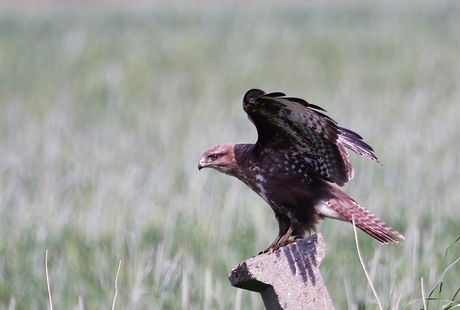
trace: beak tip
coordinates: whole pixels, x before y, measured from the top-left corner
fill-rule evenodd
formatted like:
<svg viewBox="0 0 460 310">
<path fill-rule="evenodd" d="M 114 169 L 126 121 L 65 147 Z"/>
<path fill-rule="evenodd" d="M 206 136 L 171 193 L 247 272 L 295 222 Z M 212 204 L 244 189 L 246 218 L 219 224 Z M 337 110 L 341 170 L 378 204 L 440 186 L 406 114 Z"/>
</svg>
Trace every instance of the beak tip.
<svg viewBox="0 0 460 310">
<path fill-rule="evenodd" d="M 203 158 L 199 161 L 198 165 L 198 169 L 199 171 L 202 170 L 202 169 L 207 167 L 207 166 Z"/>
</svg>

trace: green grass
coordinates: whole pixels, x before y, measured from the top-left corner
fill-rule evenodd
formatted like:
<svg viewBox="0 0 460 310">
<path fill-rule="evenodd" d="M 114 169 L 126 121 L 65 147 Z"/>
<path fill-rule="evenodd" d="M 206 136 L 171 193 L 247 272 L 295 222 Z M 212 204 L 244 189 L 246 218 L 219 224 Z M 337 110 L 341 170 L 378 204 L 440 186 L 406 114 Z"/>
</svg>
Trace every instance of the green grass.
<svg viewBox="0 0 460 310">
<path fill-rule="evenodd" d="M 143 7 L 112 7 L 107 5 L 28 7 L 5 6 L 0 14 L 0 264 L 0 309 L 45 309 L 48 303 L 44 262 L 45 250 L 49 249 L 48 268 L 55 309 L 73 309 L 82 298 L 85 310 L 111 307 L 118 261 L 122 260 L 118 284 L 117 309 L 263 309 L 258 295 L 232 288 L 226 277 L 232 267 L 266 247 L 278 231 L 272 212 L 262 200 L 237 180 L 209 171 L 197 172 L 197 162 L 206 148 L 221 142 L 255 141 L 256 133 L 240 106 L 244 91 L 254 87 L 301 97 L 326 109 L 341 125 L 359 132 L 375 149 L 384 166 L 350 155 L 357 173 L 344 190 L 406 237 L 404 246 L 381 245 L 359 232 L 360 249 L 384 308 L 422 309 L 421 277 L 429 309 L 447 309 L 450 302 L 459 305 L 460 263 L 446 268 L 460 258 L 460 202 L 460 59 L 460 6 L 453 2 L 364 5 L 357 0 L 333 5 L 269 2 L 260 5 L 228 2 L 220 6 L 208 2 L 185 5 L 173 2 Z M 329 250 L 321 269 L 336 309 L 377 309 L 375 302 L 358 260 L 351 224 L 328 220 L 319 225 Z"/>
</svg>

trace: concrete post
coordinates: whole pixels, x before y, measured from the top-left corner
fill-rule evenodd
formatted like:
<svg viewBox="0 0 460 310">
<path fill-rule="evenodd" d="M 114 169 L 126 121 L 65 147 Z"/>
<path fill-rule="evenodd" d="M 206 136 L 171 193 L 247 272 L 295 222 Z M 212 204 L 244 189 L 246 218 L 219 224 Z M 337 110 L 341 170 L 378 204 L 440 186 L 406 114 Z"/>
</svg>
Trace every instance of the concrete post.
<svg viewBox="0 0 460 310">
<path fill-rule="evenodd" d="M 316 234 L 283 247 L 273 252 L 259 255 L 244 261 L 233 268 L 229 276 L 231 285 L 240 288 L 260 293 L 267 310 L 278 310 L 285 309 L 294 310 L 317 309 L 334 309 L 319 270 L 319 266 L 326 253 L 326 247 L 321 234 Z"/>
</svg>

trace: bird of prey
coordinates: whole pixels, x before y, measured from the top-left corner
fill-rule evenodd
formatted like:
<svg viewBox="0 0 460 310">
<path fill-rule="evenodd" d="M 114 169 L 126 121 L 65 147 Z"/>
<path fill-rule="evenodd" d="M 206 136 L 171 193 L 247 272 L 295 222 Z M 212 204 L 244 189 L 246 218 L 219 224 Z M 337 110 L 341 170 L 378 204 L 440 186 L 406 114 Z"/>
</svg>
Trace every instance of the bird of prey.
<svg viewBox="0 0 460 310">
<path fill-rule="evenodd" d="M 355 226 L 382 243 L 398 243 L 405 239 L 402 235 L 362 207 L 357 202 L 331 183 L 342 186 L 353 177 L 353 169 L 348 157 L 347 148 L 374 161 L 379 162 L 371 147 L 363 141 L 361 136 L 351 130 L 338 126 L 334 120 L 324 114 L 325 110 L 302 99 L 289 97 L 279 92 L 267 93 L 258 89 L 250 89 L 243 98 L 243 109 L 257 129 L 258 139 L 255 144 L 220 144 L 212 147 L 204 153 L 198 165 L 199 171 L 203 168 L 212 168 L 227 175 L 234 176 L 255 191 L 273 210 L 279 226 L 279 234 L 264 252 L 272 252 L 302 237 L 308 232 L 316 231 L 315 227 L 321 218 L 330 218 L 350 222 L 354 221 Z"/>
</svg>

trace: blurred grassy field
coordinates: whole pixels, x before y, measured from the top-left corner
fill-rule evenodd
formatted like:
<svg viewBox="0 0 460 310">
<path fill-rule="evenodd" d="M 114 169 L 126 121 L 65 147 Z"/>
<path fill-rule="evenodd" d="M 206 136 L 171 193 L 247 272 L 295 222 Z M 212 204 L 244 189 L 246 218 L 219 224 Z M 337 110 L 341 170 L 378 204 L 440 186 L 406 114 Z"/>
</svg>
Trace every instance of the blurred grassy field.
<svg viewBox="0 0 460 310">
<path fill-rule="evenodd" d="M 262 200 L 237 180 L 209 171 L 198 173 L 197 163 L 203 151 L 220 142 L 254 142 L 257 134 L 240 107 L 243 94 L 250 88 L 284 92 L 322 106 L 343 126 L 359 132 L 372 145 L 384 166 L 350 155 L 357 173 L 344 190 L 406 237 L 404 246 L 381 245 L 359 232 L 360 247 L 380 298 L 387 309 L 422 309 L 421 277 L 426 297 L 435 286 L 428 309 L 446 309 L 460 286 L 460 262 L 445 270 L 460 257 L 460 242 L 453 243 L 460 234 L 460 35 L 460 5 L 455 1 L 365 4 L 358 1 L 301 4 L 295 1 L 248 4 L 237 2 L 205 2 L 182 4 L 174 1 L 151 5 L 72 5 L 0 6 L 0 284 L 0 309 L 45 309 L 48 304 L 44 263 L 45 249 L 49 250 L 48 266 L 54 306 L 60 309 L 103 309 L 111 307 L 118 261 L 122 260 L 118 284 L 117 309 L 263 309 L 259 296 L 232 288 L 226 279 L 231 267 L 266 247 L 278 231 L 272 211 Z M 319 225 L 329 250 L 321 269 L 336 309 L 377 309 L 357 256 L 351 224 L 328 220 Z M 443 280 L 441 293 L 437 283 Z"/>
</svg>

